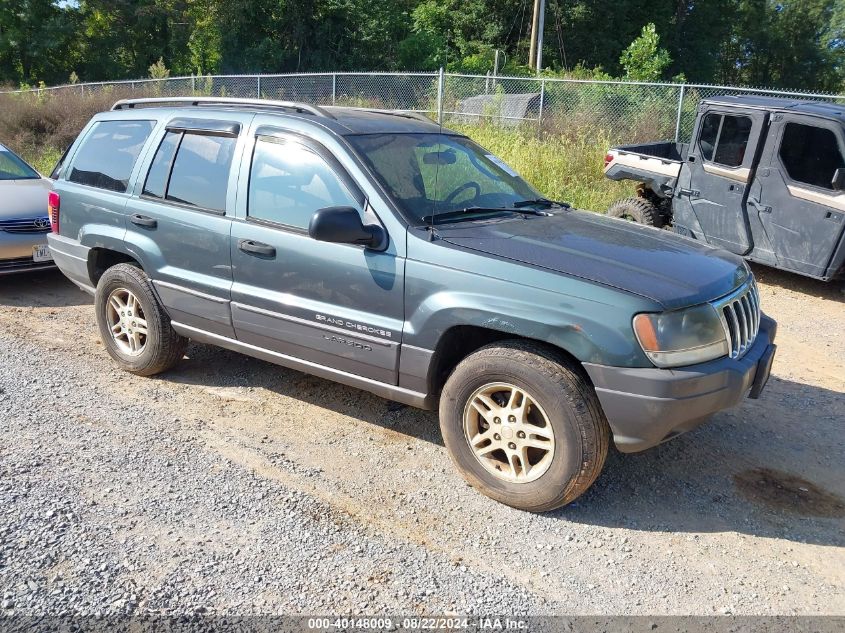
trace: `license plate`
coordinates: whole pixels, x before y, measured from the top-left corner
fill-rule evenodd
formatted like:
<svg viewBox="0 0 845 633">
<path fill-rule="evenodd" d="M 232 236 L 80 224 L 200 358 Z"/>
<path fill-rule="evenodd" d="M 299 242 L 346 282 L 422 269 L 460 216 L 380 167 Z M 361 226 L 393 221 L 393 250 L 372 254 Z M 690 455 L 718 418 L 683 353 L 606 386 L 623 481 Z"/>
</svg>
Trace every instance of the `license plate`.
<svg viewBox="0 0 845 633">
<path fill-rule="evenodd" d="M 53 258 L 48 245 L 44 244 L 42 245 L 38 245 L 33 247 L 33 262 L 43 262 L 52 261 Z"/>
</svg>

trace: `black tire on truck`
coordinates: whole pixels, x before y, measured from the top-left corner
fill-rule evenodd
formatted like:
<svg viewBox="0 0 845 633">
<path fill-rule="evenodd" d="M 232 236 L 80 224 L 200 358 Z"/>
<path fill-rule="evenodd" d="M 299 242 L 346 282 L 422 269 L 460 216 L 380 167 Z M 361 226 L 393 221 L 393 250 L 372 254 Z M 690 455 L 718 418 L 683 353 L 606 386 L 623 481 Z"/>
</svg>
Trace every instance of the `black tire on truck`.
<svg viewBox="0 0 845 633">
<path fill-rule="evenodd" d="M 639 223 L 660 228 L 663 226 L 662 216 L 656 207 L 648 199 L 637 197 L 631 197 L 616 201 L 610 205 L 607 212 L 607 216 L 626 219 Z"/>
<path fill-rule="evenodd" d="M 96 317 L 102 341 L 108 353 L 124 371 L 143 376 L 149 376 L 160 373 L 172 367 L 183 358 L 188 340 L 175 332 L 171 326 L 170 320 L 154 293 L 151 282 L 143 270 L 132 264 L 122 263 L 109 268 L 101 277 L 96 288 L 95 299 Z"/>
<path fill-rule="evenodd" d="M 548 511 L 570 503 L 590 487 L 600 473 L 608 451 L 610 430 L 594 390 L 584 375 L 566 358 L 551 348 L 530 341 L 510 340 L 485 346 L 467 357 L 456 367 L 447 380 L 441 396 L 439 412 L 442 435 L 452 461 L 468 483 L 487 496 L 518 509 L 534 512 Z"/>
</svg>

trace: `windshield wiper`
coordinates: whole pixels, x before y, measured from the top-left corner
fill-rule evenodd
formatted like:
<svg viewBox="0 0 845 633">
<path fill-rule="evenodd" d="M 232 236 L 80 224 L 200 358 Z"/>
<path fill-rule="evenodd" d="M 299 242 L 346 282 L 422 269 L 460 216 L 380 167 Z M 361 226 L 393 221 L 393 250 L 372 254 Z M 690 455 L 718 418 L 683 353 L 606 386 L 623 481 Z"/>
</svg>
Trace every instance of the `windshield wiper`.
<svg viewBox="0 0 845 633">
<path fill-rule="evenodd" d="M 534 209 L 520 208 L 496 207 L 487 207 L 470 206 L 461 209 L 425 216 L 421 219 L 427 224 L 432 224 L 436 223 L 440 220 L 459 218 L 466 214 L 475 213 L 517 213 L 525 215 L 530 215 L 545 216 L 550 215 L 546 212 Z"/>
<path fill-rule="evenodd" d="M 558 207 L 569 208 L 569 204 L 564 202 L 560 202 L 541 197 L 541 198 L 525 200 L 514 202 L 512 206 L 515 208 L 521 208 L 534 205 L 549 207 Z"/>
<path fill-rule="evenodd" d="M 426 223 L 436 223 L 437 220 L 442 219 L 456 218 L 471 213 L 493 213 L 513 211 L 514 210 L 501 207 L 496 208 L 492 207 L 484 207 L 473 206 L 451 211 L 439 213 L 431 215 L 423 216 L 422 220 Z"/>
</svg>

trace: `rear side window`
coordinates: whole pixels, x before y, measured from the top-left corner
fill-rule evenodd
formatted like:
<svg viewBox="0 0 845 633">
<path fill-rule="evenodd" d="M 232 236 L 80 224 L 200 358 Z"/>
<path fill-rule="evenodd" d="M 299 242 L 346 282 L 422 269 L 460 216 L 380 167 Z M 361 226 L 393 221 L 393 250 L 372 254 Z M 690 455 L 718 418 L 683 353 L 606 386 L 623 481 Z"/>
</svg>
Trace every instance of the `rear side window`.
<svg viewBox="0 0 845 633">
<path fill-rule="evenodd" d="M 832 190 L 832 180 L 836 170 L 845 167 L 845 160 L 839 147 L 834 132 L 829 129 L 790 122 L 785 127 L 779 151 L 780 158 L 790 179 L 797 182 Z"/>
<path fill-rule="evenodd" d="M 704 159 L 719 164 L 729 167 L 737 167 L 743 164 L 752 126 L 750 117 L 725 115 L 714 113 L 710 113 L 705 116 L 699 137 L 699 148 Z"/>
<path fill-rule="evenodd" d="M 166 134 L 156 153 L 145 183 L 143 194 L 148 196 L 215 211 L 225 211 L 229 175 L 237 139 L 233 137 L 170 131 Z"/>
<path fill-rule="evenodd" d="M 130 121 L 105 121 L 97 123 L 85 139 L 76 154 L 68 180 L 77 183 L 116 192 L 126 192 L 132 170 L 141 151 L 154 126 L 154 121 L 138 120 Z"/>
<path fill-rule="evenodd" d="M 360 209 L 359 204 L 330 165 L 316 153 L 302 145 L 292 142 L 272 141 L 260 139 L 256 142 L 250 176 L 248 207 L 249 217 L 299 228 L 307 228 L 314 213 L 321 208 L 336 206 L 349 206 Z"/>
</svg>

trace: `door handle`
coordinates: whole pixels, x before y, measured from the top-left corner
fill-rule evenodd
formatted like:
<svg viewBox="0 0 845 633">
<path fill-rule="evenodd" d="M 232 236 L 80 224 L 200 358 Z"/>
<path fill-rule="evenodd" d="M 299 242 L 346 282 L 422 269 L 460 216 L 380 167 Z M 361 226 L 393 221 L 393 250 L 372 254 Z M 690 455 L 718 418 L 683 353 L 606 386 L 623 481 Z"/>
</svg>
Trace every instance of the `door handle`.
<svg viewBox="0 0 845 633">
<path fill-rule="evenodd" d="M 772 207 L 770 206 L 764 205 L 757 200 L 753 198 L 748 198 L 748 204 L 756 209 L 760 212 L 765 213 L 772 213 Z"/>
<path fill-rule="evenodd" d="M 145 227 L 150 228 L 157 228 L 157 221 L 153 218 L 146 216 L 138 214 L 133 214 L 130 218 L 130 222 L 136 225 Z"/>
<path fill-rule="evenodd" d="M 679 196 L 696 197 L 700 196 L 700 191 L 696 190 L 686 189 L 682 188 L 678 190 Z"/>
<path fill-rule="evenodd" d="M 268 257 L 275 257 L 276 253 L 276 248 L 270 245 L 250 240 L 239 240 L 238 245 L 239 250 L 251 254 L 262 255 Z"/>
</svg>

